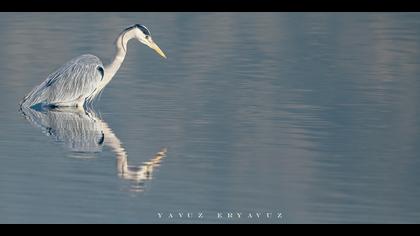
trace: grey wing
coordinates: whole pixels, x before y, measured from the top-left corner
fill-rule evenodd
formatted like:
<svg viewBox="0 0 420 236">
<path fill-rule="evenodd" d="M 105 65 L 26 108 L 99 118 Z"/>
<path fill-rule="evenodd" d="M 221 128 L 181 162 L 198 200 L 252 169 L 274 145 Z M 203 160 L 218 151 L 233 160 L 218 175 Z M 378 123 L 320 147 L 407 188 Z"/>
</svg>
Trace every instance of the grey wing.
<svg viewBox="0 0 420 236">
<path fill-rule="evenodd" d="M 48 76 L 48 78 L 40 85 L 32 90 L 23 100 L 22 105 L 29 107 L 40 104 L 71 106 L 77 104 L 80 99 L 84 99 L 90 96 L 97 88 L 104 75 L 104 70 L 102 62 L 95 55 L 86 54 L 73 59 Z"/>
</svg>

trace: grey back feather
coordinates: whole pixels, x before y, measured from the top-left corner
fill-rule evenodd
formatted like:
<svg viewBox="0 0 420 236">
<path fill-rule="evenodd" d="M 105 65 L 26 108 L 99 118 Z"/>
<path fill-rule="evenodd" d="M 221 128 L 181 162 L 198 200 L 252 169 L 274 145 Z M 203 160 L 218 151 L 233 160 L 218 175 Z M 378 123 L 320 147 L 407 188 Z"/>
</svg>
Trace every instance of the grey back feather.
<svg viewBox="0 0 420 236">
<path fill-rule="evenodd" d="M 23 100 L 21 104 L 22 106 L 29 107 L 34 106 L 39 104 L 43 105 L 74 106 L 82 99 L 91 98 L 89 96 L 93 95 L 104 75 L 104 70 L 102 62 L 97 56 L 86 54 L 71 60 L 54 72 L 48 76 L 46 80 L 40 85 L 34 88 Z"/>
</svg>

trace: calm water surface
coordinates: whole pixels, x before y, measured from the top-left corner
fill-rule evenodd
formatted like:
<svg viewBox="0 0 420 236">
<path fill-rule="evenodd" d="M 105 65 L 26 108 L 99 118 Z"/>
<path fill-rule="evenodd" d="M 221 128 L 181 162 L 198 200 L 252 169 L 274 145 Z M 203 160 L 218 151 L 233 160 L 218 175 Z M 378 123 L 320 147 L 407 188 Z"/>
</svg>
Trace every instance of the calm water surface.
<svg viewBox="0 0 420 236">
<path fill-rule="evenodd" d="M 0 13 L 0 223 L 301 223 L 420 223 L 420 113 L 420 14 L 412 13 L 103 13 Z M 125 62 L 92 111 L 88 113 L 63 112 L 57 113 L 20 113 L 18 103 L 26 93 L 69 59 L 84 53 L 96 54 L 107 64 L 113 54 L 113 41 L 122 29 L 135 22 L 148 26 L 155 40 L 169 57 L 165 61 L 151 50 L 136 42 L 130 42 Z M 217 219 L 216 212 L 282 212 L 282 219 Z M 158 219 L 157 212 L 205 212 L 205 219 Z M 137 167 L 137 174 L 121 176 L 118 169 L 127 163 L 131 168 Z M 156 158 L 155 153 L 167 147 L 167 156 Z"/>
</svg>

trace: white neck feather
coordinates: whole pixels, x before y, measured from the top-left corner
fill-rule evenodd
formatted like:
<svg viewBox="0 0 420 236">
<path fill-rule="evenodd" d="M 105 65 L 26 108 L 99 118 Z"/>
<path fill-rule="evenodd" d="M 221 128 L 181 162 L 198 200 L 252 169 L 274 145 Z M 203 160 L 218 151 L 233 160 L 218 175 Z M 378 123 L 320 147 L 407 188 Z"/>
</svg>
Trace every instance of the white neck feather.
<svg viewBox="0 0 420 236">
<path fill-rule="evenodd" d="M 134 38 L 135 38 L 135 33 L 132 29 L 131 31 L 123 31 L 117 38 L 115 42 L 116 50 L 115 56 L 114 57 L 110 64 L 105 66 L 104 71 L 105 71 L 104 76 L 104 77 L 100 86 L 100 90 L 102 90 L 112 79 L 119 69 L 123 62 L 125 58 L 127 51 L 127 47 L 128 41 Z"/>
</svg>

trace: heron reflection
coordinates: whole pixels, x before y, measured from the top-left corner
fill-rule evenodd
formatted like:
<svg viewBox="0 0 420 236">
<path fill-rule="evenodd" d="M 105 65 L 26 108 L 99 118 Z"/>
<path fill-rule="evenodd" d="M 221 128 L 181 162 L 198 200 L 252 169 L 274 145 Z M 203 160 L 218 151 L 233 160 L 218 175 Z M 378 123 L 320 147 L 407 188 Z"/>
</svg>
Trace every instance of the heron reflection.
<svg viewBox="0 0 420 236">
<path fill-rule="evenodd" d="M 143 190 L 142 186 L 144 186 L 145 182 L 152 179 L 152 174 L 155 168 L 159 166 L 162 160 L 166 155 L 167 150 L 164 148 L 157 153 L 149 161 L 145 162 L 141 165 L 135 166 L 128 164 L 128 155 L 121 142 L 109 126 L 97 115 L 93 109 L 89 108 L 84 109 L 78 108 L 64 108 L 36 109 L 22 107 L 21 110 L 24 116 L 32 125 L 41 129 L 44 134 L 53 138 L 55 142 L 61 143 L 67 147 L 72 153 L 79 153 L 88 154 L 101 152 L 103 147 L 106 146 L 110 148 L 116 156 L 118 174 L 121 178 L 132 181 L 136 184 L 133 190 Z"/>
</svg>

